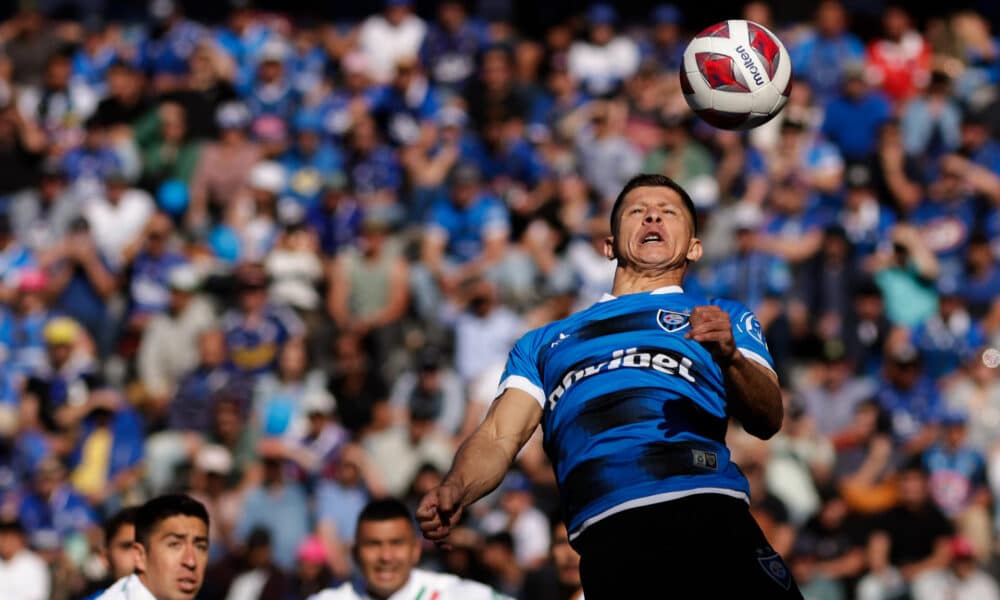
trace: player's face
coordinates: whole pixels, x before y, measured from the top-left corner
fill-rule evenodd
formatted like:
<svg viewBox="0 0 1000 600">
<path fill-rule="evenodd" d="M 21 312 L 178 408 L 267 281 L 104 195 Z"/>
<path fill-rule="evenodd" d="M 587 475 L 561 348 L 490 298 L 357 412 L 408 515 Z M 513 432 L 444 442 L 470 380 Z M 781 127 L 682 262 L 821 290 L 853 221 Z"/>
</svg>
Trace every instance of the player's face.
<svg viewBox="0 0 1000 600">
<path fill-rule="evenodd" d="M 133 573 L 135 568 L 135 554 L 133 550 L 134 534 L 134 524 L 125 524 L 118 528 L 113 538 L 107 541 L 107 556 L 113 576 L 116 580 Z"/>
<path fill-rule="evenodd" d="M 356 539 L 355 554 L 369 593 L 376 598 L 387 598 L 405 585 L 412 569 L 419 562 L 420 550 L 413 526 L 408 520 L 401 518 L 382 521 L 364 521 L 359 524 Z"/>
<path fill-rule="evenodd" d="M 553 532 L 552 551 L 552 557 L 559 581 L 564 585 L 577 587 L 581 585 L 579 570 L 580 558 L 578 553 L 570 546 L 566 527 L 560 523 Z"/>
<path fill-rule="evenodd" d="M 639 187 L 628 193 L 621 206 L 617 236 L 609 239 L 604 250 L 609 259 L 617 257 L 620 265 L 630 265 L 640 269 L 657 270 L 668 270 L 685 267 L 688 261 L 697 261 L 702 255 L 701 241 L 693 236 L 693 218 L 685 207 L 682 199 L 675 191 L 664 187 Z"/>
<path fill-rule="evenodd" d="M 135 544 L 135 561 L 143 583 L 157 600 L 192 600 L 201 588 L 207 563 L 209 542 L 207 525 L 200 519 L 185 515 L 177 515 L 163 520 L 150 534 L 147 547 L 139 543 Z"/>
</svg>

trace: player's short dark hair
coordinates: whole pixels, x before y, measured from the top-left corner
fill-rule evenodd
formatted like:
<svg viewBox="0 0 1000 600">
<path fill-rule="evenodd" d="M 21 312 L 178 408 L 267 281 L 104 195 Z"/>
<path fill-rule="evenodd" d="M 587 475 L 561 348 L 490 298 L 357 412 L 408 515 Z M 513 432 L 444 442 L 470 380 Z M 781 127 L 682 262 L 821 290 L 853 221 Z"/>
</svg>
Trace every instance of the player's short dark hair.
<svg viewBox="0 0 1000 600">
<path fill-rule="evenodd" d="M 640 174 L 631 178 L 625 185 L 617 197 L 612 207 L 610 218 L 611 234 L 616 237 L 621 218 L 621 207 L 626 196 L 633 190 L 640 187 L 664 187 L 674 191 L 679 195 L 690 215 L 694 234 L 697 235 L 697 212 L 693 201 L 690 196 L 682 186 L 672 179 L 666 176 L 658 174 Z"/>
<path fill-rule="evenodd" d="M 130 525 L 135 525 L 139 506 L 130 506 L 120 510 L 105 521 L 103 527 L 105 546 L 109 546 L 112 540 L 123 526 Z"/>
<path fill-rule="evenodd" d="M 166 494 L 152 499 L 138 507 L 135 518 L 135 542 L 148 546 L 149 538 L 156 526 L 164 520 L 179 515 L 197 518 L 203 521 L 208 528 L 209 524 L 209 516 L 203 504 L 184 494 Z"/>
<path fill-rule="evenodd" d="M 356 527 L 359 531 L 362 523 L 369 522 L 381 522 L 399 519 L 405 520 L 413 526 L 414 524 L 414 518 L 408 507 L 402 502 L 394 498 L 386 498 L 370 501 L 363 509 L 358 518 Z"/>
</svg>

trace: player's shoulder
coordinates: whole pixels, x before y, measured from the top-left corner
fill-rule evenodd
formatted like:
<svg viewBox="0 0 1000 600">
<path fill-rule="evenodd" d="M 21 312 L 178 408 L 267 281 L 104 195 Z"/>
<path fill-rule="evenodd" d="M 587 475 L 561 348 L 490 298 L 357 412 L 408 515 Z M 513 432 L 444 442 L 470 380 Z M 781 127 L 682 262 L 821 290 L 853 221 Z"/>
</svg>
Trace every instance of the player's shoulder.
<svg viewBox="0 0 1000 600">
<path fill-rule="evenodd" d="M 439 593 L 442 600 L 501 600 L 507 598 L 486 585 L 479 582 L 461 578 L 453 574 L 432 572 L 420 569 L 414 569 L 411 576 L 415 582 L 421 586 Z"/>
<path fill-rule="evenodd" d="M 746 306 L 740 302 L 732 299 L 716 297 L 706 299 L 705 304 L 717 306 L 735 317 L 740 317 L 748 314 L 752 315 L 752 311 Z"/>
<path fill-rule="evenodd" d="M 308 600 L 356 600 L 360 598 L 356 593 L 351 582 L 346 582 L 335 588 L 328 588 L 317 593 L 309 597 Z"/>
</svg>

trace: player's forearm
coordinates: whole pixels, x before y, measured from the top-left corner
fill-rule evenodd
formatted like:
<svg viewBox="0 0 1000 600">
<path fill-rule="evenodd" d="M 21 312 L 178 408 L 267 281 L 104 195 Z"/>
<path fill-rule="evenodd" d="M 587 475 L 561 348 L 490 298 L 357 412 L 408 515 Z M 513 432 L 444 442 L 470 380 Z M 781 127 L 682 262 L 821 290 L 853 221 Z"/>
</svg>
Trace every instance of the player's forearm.
<svg viewBox="0 0 1000 600">
<path fill-rule="evenodd" d="M 499 485 L 516 456 L 519 447 L 494 438 L 487 429 L 480 427 L 463 443 L 456 454 L 453 465 L 442 484 L 455 484 L 461 491 L 461 506 L 468 506 L 489 493 Z"/>
<path fill-rule="evenodd" d="M 741 353 L 737 352 L 734 359 L 723 370 L 731 413 L 740 420 L 747 432 L 761 439 L 768 439 L 780 430 L 783 419 L 783 409 L 780 388 L 767 372 Z"/>
</svg>

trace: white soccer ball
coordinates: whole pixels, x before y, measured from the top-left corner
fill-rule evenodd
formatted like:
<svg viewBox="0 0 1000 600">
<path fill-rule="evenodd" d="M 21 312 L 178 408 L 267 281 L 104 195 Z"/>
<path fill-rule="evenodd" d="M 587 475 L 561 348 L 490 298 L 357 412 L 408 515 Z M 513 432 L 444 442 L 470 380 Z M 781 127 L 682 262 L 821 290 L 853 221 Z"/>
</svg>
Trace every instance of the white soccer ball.
<svg viewBox="0 0 1000 600">
<path fill-rule="evenodd" d="M 715 127 L 726 129 L 749 129 L 765 123 L 781 111 L 787 101 L 791 86 L 791 59 L 785 47 L 773 33 L 758 23 L 733 18 L 708 27 L 693 38 L 685 50 L 680 75 L 681 88 L 688 104 L 697 115 Z"/>
</svg>

